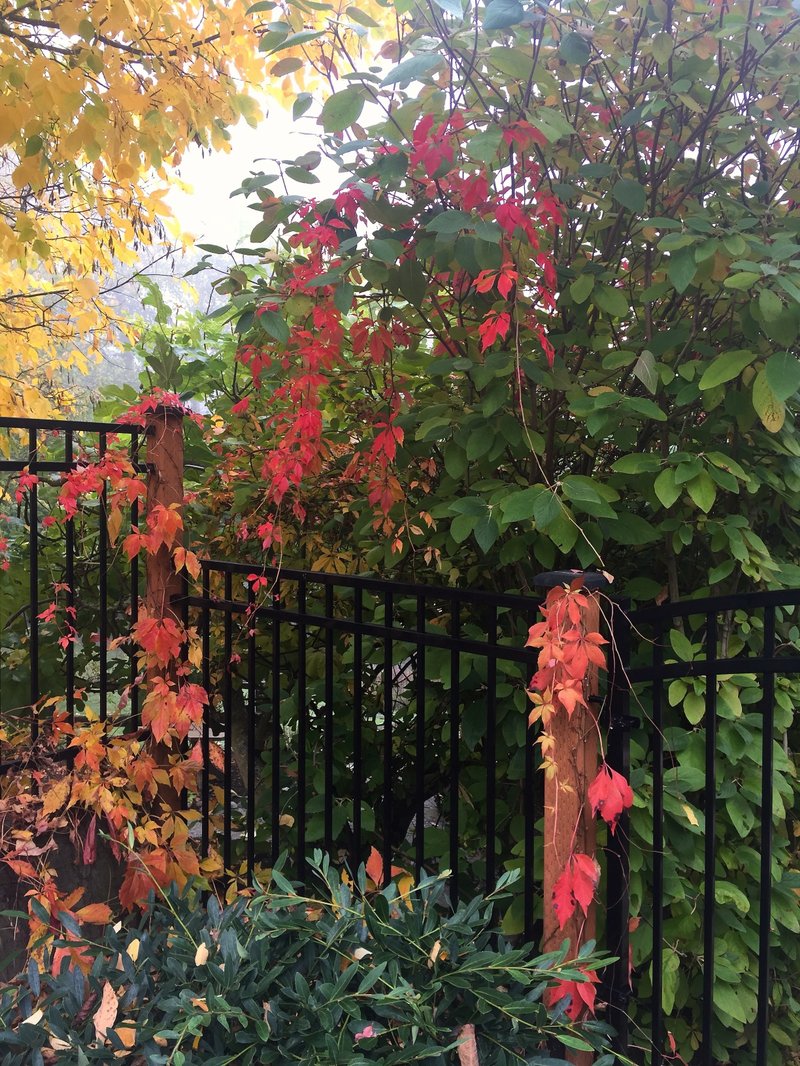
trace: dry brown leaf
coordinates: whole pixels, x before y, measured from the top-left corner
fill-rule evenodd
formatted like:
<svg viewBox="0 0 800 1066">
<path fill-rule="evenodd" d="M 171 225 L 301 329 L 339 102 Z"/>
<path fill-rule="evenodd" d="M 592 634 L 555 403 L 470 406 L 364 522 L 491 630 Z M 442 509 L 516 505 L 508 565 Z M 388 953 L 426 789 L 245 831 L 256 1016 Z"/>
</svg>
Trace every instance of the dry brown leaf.
<svg viewBox="0 0 800 1066">
<path fill-rule="evenodd" d="M 113 1026 L 117 1016 L 118 1008 L 118 1002 L 116 994 L 109 981 L 105 981 L 103 988 L 100 1005 L 93 1016 L 93 1022 L 97 1038 L 104 1041 L 108 1030 Z"/>
<path fill-rule="evenodd" d="M 52 814 L 59 809 L 66 803 L 70 793 L 71 787 L 70 778 L 64 777 L 52 784 L 46 791 L 42 807 L 42 813 L 46 816 Z"/>
<path fill-rule="evenodd" d="M 459 1033 L 461 1041 L 458 1047 L 459 1062 L 461 1066 L 480 1066 L 474 1025 L 469 1024 L 462 1027 Z"/>
<path fill-rule="evenodd" d="M 140 947 L 140 940 L 137 938 L 130 942 L 126 949 L 126 952 L 134 963 L 137 961 Z"/>
<path fill-rule="evenodd" d="M 209 956 L 209 950 L 207 945 L 201 942 L 197 948 L 194 961 L 196 966 L 204 965 L 207 961 Z"/>
</svg>

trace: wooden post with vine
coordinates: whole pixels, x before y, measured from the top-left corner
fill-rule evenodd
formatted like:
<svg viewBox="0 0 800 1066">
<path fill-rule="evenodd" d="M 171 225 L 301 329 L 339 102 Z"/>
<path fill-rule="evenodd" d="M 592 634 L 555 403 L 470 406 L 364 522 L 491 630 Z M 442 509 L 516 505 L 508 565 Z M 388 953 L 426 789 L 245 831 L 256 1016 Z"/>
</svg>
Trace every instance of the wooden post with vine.
<svg viewBox="0 0 800 1066">
<path fill-rule="evenodd" d="M 147 476 L 146 517 L 151 516 L 159 505 L 168 510 L 175 510 L 182 518 L 184 498 L 184 414 L 181 408 L 160 405 L 146 415 L 145 430 L 147 445 Z M 149 616 L 161 619 L 170 618 L 180 624 L 181 618 L 175 602 L 183 592 L 182 581 L 174 566 L 171 549 L 162 544 L 157 551 L 146 553 L 146 577 L 145 606 Z M 158 767 L 168 767 L 171 750 L 164 742 L 153 742 L 151 751 Z M 164 804 L 172 809 L 180 807 L 178 793 L 168 785 L 159 788 L 159 797 Z M 182 523 L 176 534 L 176 543 L 182 541 Z"/>
<path fill-rule="evenodd" d="M 557 883 L 572 855 L 594 856 L 596 851 L 596 821 L 588 797 L 589 786 L 597 775 L 599 762 L 598 728 L 596 711 L 599 686 L 598 666 L 591 665 L 584 681 L 585 706 L 577 705 L 570 716 L 564 713 L 555 714 L 549 726 L 555 767 L 546 771 L 544 789 L 544 867 L 543 884 L 544 898 L 542 951 L 559 950 L 564 940 L 569 940 L 568 958 L 575 958 L 582 945 L 596 938 L 597 904 L 592 900 L 585 915 L 578 906 L 562 928 L 552 903 Z M 580 624 L 585 634 L 599 632 L 600 614 L 599 589 L 608 583 L 601 574 L 564 571 L 541 574 L 536 579 L 537 586 L 550 588 L 570 583 L 583 575 L 587 605 L 582 607 Z M 593 1053 L 569 1050 L 564 1057 L 576 1066 L 590 1066 Z"/>
</svg>

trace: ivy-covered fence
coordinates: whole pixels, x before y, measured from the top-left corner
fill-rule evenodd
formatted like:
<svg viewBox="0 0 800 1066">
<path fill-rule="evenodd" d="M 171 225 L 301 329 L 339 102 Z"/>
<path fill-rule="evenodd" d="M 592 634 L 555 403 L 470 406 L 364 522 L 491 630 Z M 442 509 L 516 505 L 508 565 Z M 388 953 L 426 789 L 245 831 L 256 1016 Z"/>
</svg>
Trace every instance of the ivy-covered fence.
<svg viewBox="0 0 800 1066">
<path fill-rule="evenodd" d="M 182 670 L 210 696 L 199 723 L 186 736 L 185 751 L 203 770 L 187 783 L 185 799 L 197 822 L 196 844 L 204 871 L 245 879 L 286 851 L 301 877 L 306 855 L 320 845 L 349 866 L 373 855 L 373 871 L 451 871 L 450 899 L 487 890 L 504 871 L 518 867 L 517 893 L 500 917 L 507 934 L 537 940 L 544 911 L 541 834 L 544 811 L 534 729 L 527 726 L 528 685 L 537 655 L 523 645 L 539 604 L 528 597 L 196 559 L 187 548 L 182 616 L 189 635 Z M 782 591 L 668 603 L 627 612 L 607 598 L 601 600 L 614 651 L 601 714 L 609 731 L 607 758 L 631 781 L 636 800 L 612 834 L 599 826 L 607 906 L 598 931 L 603 945 L 621 958 L 602 989 L 619 1032 L 620 1050 L 647 1066 L 670 1062 L 778 1065 L 798 1040 L 798 922 L 794 710 L 797 700 L 799 591 Z M 113 502 L 102 491 L 88 510 L 84 501 L 65 528 L 47 523 L 66 465 L 81 470 L 72 437 L 92 432 L 94 462 L 119 426 L 72 427 L 68 433 L 26 424 L 23 456 L 10 449 L 3 463 L 21 494 L 4 550 L 11 565 L 1 574 L 4 761 L 10 774 L 23 772 L 8 746 L 23 725 L 40 746 L 58 742 L 65 751 L 76 710 L 88 720 L 107 718 L 106 736 L 137 725 L 135 691 L 142 678 L 122 639 L 135 620 L 137 573 L 122 553 Z M 61 586 L 58 610 L 48 616 L 46 584 Z M 148 470 L 133 451 L 126 479 Z M 28 720 L 16 710 L 27 703 L 37 710 Z M 28 750 L 24 773 L 37 772 Z"/>
</svg>

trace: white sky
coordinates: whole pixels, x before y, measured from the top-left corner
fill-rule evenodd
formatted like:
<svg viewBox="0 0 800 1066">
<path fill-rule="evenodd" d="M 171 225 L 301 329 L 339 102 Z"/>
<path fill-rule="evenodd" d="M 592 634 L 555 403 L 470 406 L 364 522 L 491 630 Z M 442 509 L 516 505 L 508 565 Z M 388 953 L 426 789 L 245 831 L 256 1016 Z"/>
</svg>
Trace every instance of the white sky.
<svg viewBox="0 0 800 1066">
<path fill-rule="evenodd" d="M 231 199 L 230 195 L 253 170 L 276 173 L 277 169 L 268 161 L 269 157 L 291 160 L 315 148 L 321 131 L 314 118 L 306 116 L 295 124 L 290 114 L 270 101 L 269 112 L 258 128 L 254 129 L 242 122 L 231 130 L 231 152 L 203 153 L 195 147 L 187 152 L 180 169 L 180 177 L 194 189 L 190 195 L 173 188 L 167 198 L 182 227 L 199 241 L 232 247 L 250 232 L 259 219 L 258 213 L 246 206 L 246 197 L 240 196 Z M 291 191 L 320 197 L 328 194 L 338 184 L 336 168 L 324 160 L 316 172 L 322 179 L 320 185 L 294 185 Z"/>
</svg>

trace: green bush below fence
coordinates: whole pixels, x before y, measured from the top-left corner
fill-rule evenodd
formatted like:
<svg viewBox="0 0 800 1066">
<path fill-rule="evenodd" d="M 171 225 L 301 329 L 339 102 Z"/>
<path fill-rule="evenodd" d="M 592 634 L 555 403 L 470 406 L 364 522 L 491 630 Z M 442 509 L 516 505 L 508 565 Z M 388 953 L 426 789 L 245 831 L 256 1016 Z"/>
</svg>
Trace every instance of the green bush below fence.
<svg viewBox="0 0 800 1066">
<path fill-rule="evenodd" d="M 394 884 L 374 895 L 365 894 L 366 879 L 362 868 L 358 893 L 319 854 L 313 866 L 321 890 L 316 899 L 302 895 L 276 870 L 268 891 L 222 909 L 213 896 L 203 908 L 196 893 L 169 894 L 128 925 L 108 927 L 102 943 L 86 945 L 93 960 L 88 976 L 66 965 L 53 977 L 48 947 L 40 966 L 32 960 L 24 976 L 0 990 L 0 1065 L 5 1066 L 106 1063 L 113 1057 L 148 1066 L 245 1066 L 256 1063 L 365 1066 L 372 1062 L 456 1065 L 462 1026 L 474 1024 L 481 1066 L 567 1066 L 547 1048 L 560 1045 L 595 1052 L 597 1066 L 611 1066 L 617 1059 L 607 1052 L 610 1029 L 598 1020 L 575 1024 L 568 1018 L 569 998 L 548 1009 L 544 994 L 559 980 L 583 982 L 607 960 L 583 952 L 578 964 L 558 953 L 532 958 L 527 950 L 513 949 L 492 927 L 493 904 L 507 892 L 508 876 L 491 897 L 476 898 L 449 911 L 445 878 L 430 878 L 402 897 Z"/>
</svg>

